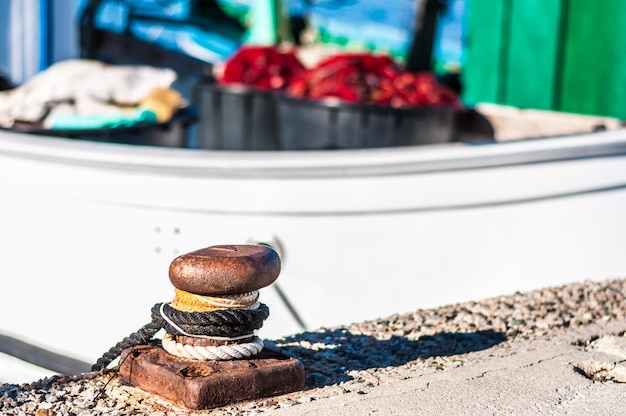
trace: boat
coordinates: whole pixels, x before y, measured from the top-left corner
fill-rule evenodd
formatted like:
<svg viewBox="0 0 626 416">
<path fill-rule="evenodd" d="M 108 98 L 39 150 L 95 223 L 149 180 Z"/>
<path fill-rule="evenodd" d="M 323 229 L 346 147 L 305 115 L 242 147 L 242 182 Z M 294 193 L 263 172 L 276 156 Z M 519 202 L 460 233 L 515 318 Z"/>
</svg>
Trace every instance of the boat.
<svg viewBox="0 0 626 416">
<path fill-rule="evenodd" d="M 480 299 L 588 279 L 624 277 L 626 261 L 622 251 L 626 238 L 626 129 L 607 131 L 484 144 L 451 143 L 436 145 L 325 151 L 223 151 L 126 145 L 33 135 L 7 130 L 0 131 L 0 217 L 3 287 L 0 333 L 84 363 L 92 363 L 112 345 L 150 320 L 150 308 L 157 302 L 171 301 L 174 292 L 168 278 L 168 265 L 178 255 L 215 244 L 268 243 L 281 253 L 283 272 L 274 286 L 261 290 L 261 300 L 270 307 L 271 315 L 259 335 L 269 338 L 447 304 Z"/>
</svg>

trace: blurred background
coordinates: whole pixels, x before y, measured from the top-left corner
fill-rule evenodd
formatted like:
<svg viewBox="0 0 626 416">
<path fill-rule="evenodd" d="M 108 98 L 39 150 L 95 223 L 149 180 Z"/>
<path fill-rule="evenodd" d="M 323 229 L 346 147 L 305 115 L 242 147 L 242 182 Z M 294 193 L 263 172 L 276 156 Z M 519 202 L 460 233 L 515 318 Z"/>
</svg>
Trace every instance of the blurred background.
<svg viewBox="0 0 626 416">
<path fill-rule="evenodd" d="M 221 62 L 254 34 L 254 42 L 276 41 L 270 31 L 281 32 L 263 23 L 252 24 L 254 13 L 265 21 L 269 13 L 258 9 L 255 13 L 253 0 L 225 0 L 211 1 L 177 0 L 142 0 L 134 1 L 112 0 L 93 1 L 87 0 L 29 0 L 25 1 L 7 0 L 0 5 L 1 34 L 0 69 L 16 84 L 20 84 L 56 62 L 99 52 L 86 46 L 81 53 L 80 36 L 81 27 L 88 32 L 92 27 L 118 34 L 126 33 L 176 52 L 210 63 Z M 295 32 L 307 24 L 316 31 L 316 40 L 355 49 L 367 49 L 388 52 L 404 62 L 409 51 L 417 16 L 419 1 L 401 0 L 396 2 L 335 0 L 328 1 L 286 0 L 280 6 Z M 434 43 L 434 57 L 437 68 L 459 69 L 463 51 L 462 43 L 466 0 L 447 0 L 437 7 L 437 25 Z M 119 55 L 118 60 L 130 59 Z"/>
</svg>

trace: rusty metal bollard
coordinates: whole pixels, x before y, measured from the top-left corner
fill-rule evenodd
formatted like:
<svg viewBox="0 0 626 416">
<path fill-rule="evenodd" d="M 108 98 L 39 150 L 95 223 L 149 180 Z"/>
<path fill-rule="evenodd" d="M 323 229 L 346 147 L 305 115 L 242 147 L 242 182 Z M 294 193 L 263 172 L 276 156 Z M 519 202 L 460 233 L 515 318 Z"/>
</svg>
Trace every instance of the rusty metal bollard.
<svg viewBox="0 0 626 416">
<path fill-rule="evenodd" d="M 191 409 L 208 409 L 239 402 L 288 393 L 302 389 L 304 385 L 304 367 L 299 361 L 272 350 L 264 349 L 261 341 L 252 331 L 258 329 L 269 313 L 266 306 L 258 302 L 258 290 L 274 282 L 280 271 L 280 259 L 273 249 L 264 245 L 225 245 L 210 247 L 182 255 L 171 263 L 169 271 L 170 280 L 175 288 L 175 296 L 171 305 L 161 304 L 160 313 L 166 322 L 164 326 L 167 332 L 160 345 L 156 342 L 125 349 L 120 355 L 119 375 L 123 381 Z M 211 322 L 202 324 L 204 317 Z M 180 314 L 184 319 L 177 323 Z"/>
</svg>

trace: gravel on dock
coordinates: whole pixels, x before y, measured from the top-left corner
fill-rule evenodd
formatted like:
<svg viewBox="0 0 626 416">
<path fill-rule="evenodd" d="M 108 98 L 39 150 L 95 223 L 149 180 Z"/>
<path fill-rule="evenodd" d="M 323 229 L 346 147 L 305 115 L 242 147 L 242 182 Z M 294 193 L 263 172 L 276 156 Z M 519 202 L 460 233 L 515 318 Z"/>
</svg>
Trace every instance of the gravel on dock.
<svg viewBox="0 0 626 416">
<path fill-rule="evenodd" d="M 353 392 L 364 395 L 378 386 L 466 365 L 475 353 L 488 349 L 504 357 L 515 343 L 536 339 L 549 339 L 573 328 L 622 321 L 626 318 L 626 279 L 614 279 L 600 282 L 586 282 L 441 307 L 394 315 L 383 319 L 352 324 L 340 327 L 320 329 L 266 342 L 267 348 L 274 348 L 300 360 L 305 365 L 306 383 L 304 391 L 205 411 L 188 411 L 130 386 L 121 385 L 113 370 L 105 374 L 92 373 L 76 376 L 57 376 L 22 385 L 0 384 L 0 413 L 4 415 L 125 415 L 140 414 L 163 415 L 194 415 L 198 414 L 255 415 L 273 409 L 284 408 Z"/>
</svg>

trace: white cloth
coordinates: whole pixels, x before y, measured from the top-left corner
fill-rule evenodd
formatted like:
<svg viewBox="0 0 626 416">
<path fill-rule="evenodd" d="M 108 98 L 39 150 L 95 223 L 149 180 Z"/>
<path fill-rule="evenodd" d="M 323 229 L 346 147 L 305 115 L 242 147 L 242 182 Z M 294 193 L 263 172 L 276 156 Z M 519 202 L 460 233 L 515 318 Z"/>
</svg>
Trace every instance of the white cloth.
<svg viewBox="0 0 626 416">
<path fill-rule="evenodd" d="M 0 92 L 0 127 L 11 127 L 17 119 L 32 122 L 39 122 L 52 105 L 62 102 L 72 102 L 77 113 L 90 114 L 111 104 L 122 107 L 136 105 L 156 87 L 170 88 L 176 78 L 176 74 L 172 69 L 143 66 L 115 66 L 89 60 L 68 60 L 56 64 L 38 74 L 22 86 L 16 89 Z"/>
</svg>

